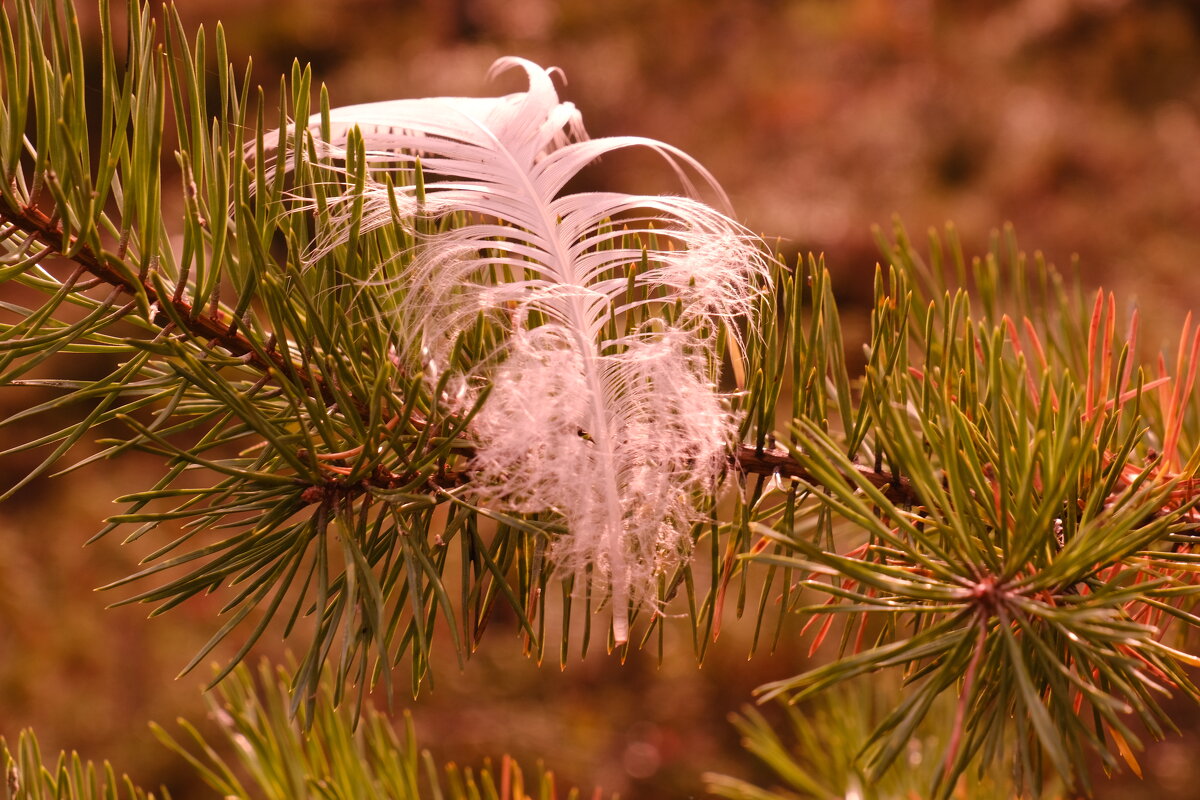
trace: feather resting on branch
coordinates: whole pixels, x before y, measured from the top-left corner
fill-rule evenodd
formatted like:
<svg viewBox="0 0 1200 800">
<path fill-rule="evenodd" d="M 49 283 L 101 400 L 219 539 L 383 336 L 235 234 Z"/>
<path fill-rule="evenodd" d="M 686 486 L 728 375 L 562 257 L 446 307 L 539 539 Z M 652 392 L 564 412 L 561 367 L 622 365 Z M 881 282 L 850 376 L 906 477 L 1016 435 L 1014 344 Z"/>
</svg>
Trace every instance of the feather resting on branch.
<svg viewBox="0 0 1200 800">
<path fill-rule="evenodd" d="M 654 578 L 687 556 L 697 512 L 693 496 L 714 490 L 735 435 L 734 420 L 714 383 L 720 362 L 719 331 L 737 346 L 737 328 L 767 280 L 767 263 L 756 239 L 728 216 L 701 201 L 693 178 L 726 202 L 714 177 L 691 157 L 670 145 L 640 137 L 587 138 L 575 106 L 559 100 L 550 71 L 518 58 L 502 58 L 491 72 L 523 68 L 530 89 L 498 98 L 430 98 L 349 106 L 311 117 L 308 126 L 318 156 L 349 163 L 359 135 L 370 172 L 359 190 L 350 179 L 331 202 L 336 223 L 321 235 L 311 257 L 321 259 L 357 233 L 398 223 L 415 239 L 412 250 L 392 255 L 399 277 L 382 281 L 401 315 L 405 355 L 432 375 L 440 370 L 456 338 L 483 313 L 501 317 L 507 342 L 492 367 L 457 377 L 447 400 L 468 408 L 486 384 L 491 392 L 471 426 L 475 447 L 472 491 L 510 511 L 561 513 L 569 530 L 553 547 L 556 561 L 611 590 L 614 639 L 627 641 L 629 610 L 654 596 Z M 685 192 L 677 197 L 563 191 L 581 170 L 602 155 L 629 148 L 650 149 L 671 165 Z M 293 136 L 294 146 L 307 146 L 303 136 Z"/>
</svg>

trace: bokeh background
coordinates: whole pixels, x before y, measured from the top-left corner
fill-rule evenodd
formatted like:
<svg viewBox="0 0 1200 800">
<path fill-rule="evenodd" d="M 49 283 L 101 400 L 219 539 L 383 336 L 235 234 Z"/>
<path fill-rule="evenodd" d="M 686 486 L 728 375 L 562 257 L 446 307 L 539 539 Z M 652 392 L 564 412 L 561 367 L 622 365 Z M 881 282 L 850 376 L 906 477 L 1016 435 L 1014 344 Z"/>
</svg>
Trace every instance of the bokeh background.
<svg viewBox="0 0 1200 800">
<path fill-rule="evenodd" d="M 721 179 L 741 220 L 789 253 L 824 252 L 851 321 L 848 339 L 861 335 L 853 308 L 866 297 L 877 258 L 870 227 L 899 215 L 914 234 L 953 219 L 969 252 L 980 252 L 993 228 L 1011 220 L 1023 245 L 1062 265 L 1078 257 L 1085 284 L 1106 286 L 1145 308 L 1164 346 L 1200 293 L 1200 7 L 1194 0 L 606 0 L 421 0 L 415 3 L 374 0 L 185 0 L 180 11 L 190 28 L 223 20 L 235 64 L 253 56 L 255 78 L 272 88 L 294 59 L 310 63 L 336 105 L 412 96 L 486 94 L 520 89 L 513 76 L 489 86 L 483 78 L 494 58 L 511 53 L 563 69 L 569 81 L 562 93 L 581 108 L 591 135 L 636 134 L 662 139 L 693 153 Z M 216 602 L 195 601 L 149 622 L 144 608 L 102 609 L 125 594 L 92 590 L 134 571 L 141 552 L 108 540 L 83 548 L 118 495 L 150 484 L 154 464 L 132 461 L 36 482 L 0 509 L 0 734 L 34 725 L 48 750 L 77 749 L 89 758 L 109 758 L 147 787 L 166 783 L 177 798 L 208 797 L 182 762 L 153 741 L 145 722 L 204 718 L 200 673 L 170 680 L 217 627 Z M 747 658 L 748 632 L 731 621 L 698 670 L 684 622 L 673 629 L 665 659 L 635 653 L 624 666 L 598 652 L 561 670 L 524 659 L 517 640 L 496 630 L 462 672 L 444 658 L 434 688 L 412 703 L 423 742 L 440 755 L 470 762 L 486 754 L 546 759 L 565 783 L 602 787 L 632 799 L 701 796 L 701 771 L 756 775 L 725 718 L 747 700 L 754 685 L 799 670 L 803 652 L 791 630 L 779 652 Z M 1186 736 L 1153 746 L 1144 759 L 1145 781 L 1127 777 L 1101 787 L 1102 797 L 1192 798 L 1198 784 L 1197 723 L 1183 716 Z M 664 189 L 666 177 L 644 160 L 613 158 L 591 179 L 627 191 Z M 0 473 L 11 479 L 32 455 L 7 456 Z M 75 4 L 94 36 L 96 11 L 90 1 Z M 4 413 L 24 401 L 0 394 Z"/>
</svg>

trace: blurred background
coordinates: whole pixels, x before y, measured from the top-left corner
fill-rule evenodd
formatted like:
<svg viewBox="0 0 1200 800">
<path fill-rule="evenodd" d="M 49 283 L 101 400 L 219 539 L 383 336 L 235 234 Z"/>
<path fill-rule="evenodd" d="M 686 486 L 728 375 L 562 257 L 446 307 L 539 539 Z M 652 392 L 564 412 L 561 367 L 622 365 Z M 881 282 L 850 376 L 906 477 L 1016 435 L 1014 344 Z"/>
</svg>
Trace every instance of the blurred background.
<svg viewBox="0 0 1200 800">
<path fill-rule="evenodd" d="M 870 229 L 899 215 L 914 236 L 953 219 L 969 253 L 981 251 L 991 230 L 1011 220 L 1023 245 L 1064 266 L 1077 255 L 1086 284 L 1108 286 L 1151 313 L 1165 346 L 1200 290 L 1200 3 L 1190 0 L 781 0 L 563 0 L 341 0 L 188 0 L 180 11 L 190 28 L 223 20 L 235 65 L 253 56 L 255 79 L 272 88 L 294 59 L 310 63 L 336 105 L 413 96 L 491 94 L 521 89 L 514 75 L 488 85 L 484 77 L 494 58 L 511 53 L 563 69 L 569 82 L 561 93 L 580 107 L 591 136 L 634 134 L 666 140 L 699 158 L 725 186 L 740 220 L 790 253 L 824 252 L 850 319 L 848 340 L 860 341 L 864 324 L 852 311 L 867 297 L 877 256 Z M 90 758 L 108 758 L 147 788 L 166 783 L 177 798 L 207 797 L 186 765 L 152 741 L 145 722 L 203 718 L 202 673 L 170 679 L 217 628 L 218 600 L 193 602 L 148 622 L 145 608 L 102 609 L 127 594 L 91 590 L 134 571 L 142 551 L 108 540 L 83 548 L 118 495 L 149 485 L 155 465 L 133 461 L 36 482 L 0 510 L 0 734 L 34 725 L 46 750 L 77 749 Z M 672 628 L 664 660 L 639 652 L 622 665 L 599 651 L 561 671 L 523 658 L 518 641 L 496 628 L 461 673 L 446 651 L 433 688 L 412 704 L 423 743 L 441 756 L 467 761 L 508 752 L 528 761 L 543 757 L 565 785 L 600 786 L 631 800 L 701 796 L 700 773 L 713 769 L 753 778 L 756 771 L 726 720 L 762 682 L 801 670 L 805 649 L 790 628 L 778 653 L 747 657 L 750 633 L 730 620 L 699 671 L 685 622 Z M 1192 798 L 1198 781 L 1196 723 L 1183 719 L 1188 736 L 1152 746 L 1144 759 L 1145 781 L 1127 777 L 1101 787 L 1101 797 Z M 669 190 L 668 176 L 644 160 L 613 158 L 592 179 L 626 191 Z M 82 0 L 76 5 L 94 36 L 96 9 Z M 2 467 L 19 474 L 25 454 Z"/>
</svg>

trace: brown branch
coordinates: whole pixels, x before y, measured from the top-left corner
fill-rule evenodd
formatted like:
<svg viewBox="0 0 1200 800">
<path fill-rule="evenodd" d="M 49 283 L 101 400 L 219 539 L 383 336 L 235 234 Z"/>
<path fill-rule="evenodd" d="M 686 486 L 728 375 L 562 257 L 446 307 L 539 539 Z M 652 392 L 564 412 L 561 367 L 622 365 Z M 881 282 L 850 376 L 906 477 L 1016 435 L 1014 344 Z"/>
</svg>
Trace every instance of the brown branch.
<svg viewBox="0 0 1200 800">
<path fill-rule="evenodd" d="M 759 450 L 752 446 L 740 445 L 730 457 L 730 467 L 741 474 L 768 476 L 778 475 L 782 478 L 797 478 L 817 485 L 820 481 L 804 468 L 787 452 L 779 449 Z M 346 482 L 335 476 L 338 467 L 330 467 L 333 473 L 327 481 L 309 487 L 302 496 L 306 502 L 320 502 L 336 496 L 362 494 L 374 489 L 394 489 L 412 484 L 421 477 L 419 473 L 409 472 L 399 473 L 380 468 L 367 478 L 353 483 Z M 855 466 L 859 474 L 882 491 L 892 501 L 902 505 L 918 505 L 919 501 L 908 479 L 865 467 Z M 425 478 L 425 484 L 431 489 L 451 489 L 466 485 L 470 480 L 470 470 L 457 470 L 444 468 Z M 468 458 L 473 454 L 470 448 L 456 449 L 456 454 Z"/>
<path fill-rule="evenodd" d="M 325 400 L 329 398 L 328 388 L 322 377 L 311 372 L 307 367 L 286 361 L 271 345 L 256 348 L 250 339 L 238 331 L 238 319 L 224 320 L 218 309 L 203 314 L 177 290 L 172 297 L 162 297 L 146 276 L 133 276 L 117 256 L 83 247 L 67 255 L 62 243 L 63 233 L 58 222 L 33 205 L 14 210 L 0 208 L 0 219 L 35 237 L 53 252 L 76 263 L 95 278 L 131 295 L 145 296 L 151 308 L 170 306 L 191 336 L 214 344 L 265 373 L 273 371 L 288 376 L 302 386 L 315 385 Z M 744 474 L 796 478 L 813 483 L 820 482 L 784 450 L 762 449 L 742 444 L 731 456 L 730 467 Z M 367 491 L 371 488 L 391 489 L 410 484 L 417 477 L 411 474 L 380 471 L 365 481 L 354 485 L 346 484 L 331 476 L 330 480 L 310 487 L 311 503 L 324 499 L 331 493 Z M 908 480 L 883 471 L 857 466 L 860 475 L 877 487 L 892 501 L 905 505 L 917 505 L 917 499 Z M 462 485 L 470 479 L 466 471 L 443 470 L 427 480 L 431 488 L 449 489 Z M 164 326 L 171 315 L 161 312 L 163 317 L 149 320 Z"/>
<path fill-rule="evenodd" d="M 369 492 L 373 489 L 391 490 L 410 485 L 424 478 L 425 485 L 432 490 L 444 490 L 456 488 L 469 482 L 469 474 L 463 470 L 442 469 L 429 476 L 414 472 L 399 473 L 379 468 L 369 477 L 356 482 L 350 483 L 333 476 L 321 483 L 308 486 L 299 497 L 306 503 L 331 502 L 340 498 L 353 498 Z"/>
<path fill-rule="evenodd" d="M 796 478 L 814 484 L 821 484 L 820 480 L 801 465 L 787 451 L 776 449 L 759 450 L 752 446 L 740 445 L 731 458 L 732 466 L 744 473 L 769 476 L 776 475 L 783 479 Z M 887 472 L 855 464 L 855 469 L 859 475 L 880 490 L 890 500 L 900 505 L 913 506 L 921 504 L 908 478 Z"/>
<path fill-rule="evenodd" d="M 219 311 L 212 314 L 200 313 L 178 290 L 173 297 L 161 297 L 153 284 L 143 276 L 133 277 L 117 257 L 103 251 L 97 252 L 88 247 L 83 247 L 67 255 L 63 243 L 63 232 L 59 223 L 35 206 L 28 206 L 17 209 L 0 208 L 0 220 L 33 236 L 53 252 L 79 265 L 96 278 L 134 296 L 145 295 L 151 309 L 170 306 L 178 318 L 184 321 L 187 332 L 196 338 L 210 342 L 264 372 L 274 371 L 292 377 L 299 383 L 316 385 L 326 394 L 324 380 L 318 375 L 311 375 L 302 367 L 292 364 L 272 348 L 256 348 L 249 338 L 238 332 L 238 319 L 224 320 Z M 162 317 L 148 320 L 164 327 L 169 316 L 161 311 Z"/>
</svg>

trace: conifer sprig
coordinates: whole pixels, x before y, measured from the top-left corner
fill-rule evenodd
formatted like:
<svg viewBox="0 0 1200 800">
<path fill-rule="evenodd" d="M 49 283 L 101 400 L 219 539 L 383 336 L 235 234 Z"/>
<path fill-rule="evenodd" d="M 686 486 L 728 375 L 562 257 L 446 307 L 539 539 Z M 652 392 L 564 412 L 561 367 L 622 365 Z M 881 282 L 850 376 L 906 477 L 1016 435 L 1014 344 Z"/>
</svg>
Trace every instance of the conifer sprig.
<svg viewBox="0 0 1200 800">
<path fill-rule="evenodd" d="M 860 474 L 844 436 L 803 418 L 793 424 L 790 452 L 816 478 L 801 481 L 806 502 L 829 510 L 828 518 L 852 521 L 857 536 L 834 536 L 760 526 L 757 531 L 786 552 L 757 559 L 804 574 L 801 586 L 830 596 L 826 604 L 795 603 L 797 613 L 845 617 L 845 634 L 832 662 L 760 688 L 761 696 L 799 700 L 855 676 L 890 667 L 903 668 L 908 696 L 863 745 L 870 777 L 877 780 L 902 752 L 916 727 L 943 693 L 958 697 L 958 708 L 935 785 L 936 796 L 949 796 L 959 776 L 981 752 L 1000 752 L 1015 742 L 1021 782 L 1038 787 L 1044 758 L 1069 785 L 1087 784 L 1087 754 L 1096 753 L 1111 771 L 1141 746 L 1128 715 L 1156 737 L 1171 725 L 1160 703 L 1173 690 L 1200 697 L 1185 668 L 1198 660 L 1169 643 L 1193 626 L 1194 580 L 1192 482 L 1200 461 L 1191 442 L 1182 448 L 1181 419 L 1194 375 L 1187 356 L 1194 331 L 1185 324 L 1179 375 L 1148 378 L 1127 335 L 1115 331 L 1112 300 L 1100 294 L 1088 315 L 1081 303 L 1057 302 L 1051 326 L 1031 322 L 1020 297 L 1003 298 L 992 260 L 976 266 L 977 291 L 996 305 L 976 316 L 964 292 L 942 292 L 920 307 L 914 281 L 929 279 L 929 272 L 910 267 L 878 280 L 872 344 L 860 400 L 871 420 L 865 446 L 907 478 L 910 495 L 898 503 Z M 1055 274 L 1042 266 L 1034 287 L 1043 298 L 1059 291 Z M 831 618 L 817 628 L 814 650 L 831 630 Z M 1023 318 L 1020 326 L 999 311 L 1006 303 Z M 916 264 L 907 248 L 896 261 Z M 1063 346 L 1086 341 L 1086 350 Z"/>
<path fill-rule="evenodd" d="M 311 697 L 326 665 L 365 688 L 410 654 L 414 687 L 424 677 L 434 629 L 444 616 L 461 656 L 475 646 L 497 602 L 517 612 L 533 653 L 545 652 L 545 603 L 559 595 L 588 631 L 598 600 L 550 592 L 547 539 L 562 530 L 554 515 L 503 515 L 461 494 L 475 447 L 464 435 L 476 407 L 446 404 L 447 386 L 396 354 L 405 336 L 388 291 L 372 291 L 369 281 L 401 275 L 417 231 L 362 224 L 363 207 L 348 211 L 330 199 L 365 181 L 368 162 L 361 148 L 334 161 L 311 148 L 292 151 L 287 170 L 269 170 L 267 153 L 283 151 L 291 119 L 310 116 L 311 76 L 298 66 L 280 84 L 281 107 L 270 123 L 262 92 L 228 64 L 223 30 L 188 36 L 173 10 L 156 19 L 135 3 L 123 33 L 107 28 L 108 4 L 100 6 L 102 56 L 99 74 L 87 74 L 72 3 L 19 2 L 3 12 L 0 36 L 6 58 L 0 119 L 0 161 L 6 169 L 0 199 L 4 284 L 43 299 L 39 305 L 5 304 L 0 383 L 26 391 L 35 400 L 2 423 L 38 431 L 9 452 L 43 449 L 47 455 L 6 488 L 9 495 L 41 477 L 141 450 L 165 459 L 163 475 L 150 489 L 128 493 L 99 536 L 123 527 L 129 543 L 150 544 L 143 569 L 109 587 L 142 587 L 122 602 L 153 602 L 159 614 L 200 593 L 228 591 L 224 625 L 187 666 L 191 668 L 228 637 L 242 639 L 230 666 L 277 620 L 283 634 L 308 636 L 296 699 Z M 497 349 L 500 331 L 485 320 L 457 338 L 443 375 L 468 374 Z M 686 565 L 651 591 L 665 598 L 687 583 L 698 631 L 712 627 L 713 588 L 694 587 Z M 791 473 L 787 455 L 762 445 L 733 447 L 729 463 L 749 474 Z M 66 371 L 82 361 L 109 374 L 95 380 L 29 379 L 33 369 Z M 319 230 L 357 230 L 335 253 L 311 258 Z M 164 188 L 161 160 L 173 151 L 181 185 Z M 101 447 L 63 468 L 63 458 L 99 434 Z M 165 219 L 162 198 L 173 193 L 183 200 L 180 220 Z M 99 128 L 88 129 L 88 98 L 102 98 Z M 760 432 L 770 426 L 770 404 L 753 398 Z M 76 422 L 45 431 L 36 424 L 72 412 Z M 217 95 L 204 81 L 216 56 Z M 570 629 L 564 626 L 558 651 L 565 658 Z M 305 200 L 294 195 L 298 185 L 313 187 Z"/>
<path fill-rule="evenodd" d="M 0 381 L 39 399 L 5 421 L 9 429 L 73 409 L 77 423 L 33 435 L 13 451 L 47 448 L 50 454 L 7 489 L 9 494 L 48 472 L 90 434 L 111 437 L 68 470 L 139 448 L 164 458 L 163 476 L 153 488 L 121 498 L 127 506 L 101 533 L 125 526 L 131 543 L 165 527 L 174 533 L 151 547 L 140 580 L 167 578 L 127 600 L 158 603 L 160 612 L 198 594 L 231 585 L 225 623 L 193 663 L 236 630 L 247 648 L 277 615 L 286 635 L 313 622 L 296 700 L 312 696 L 321 671 L 332 661 L 343 678 L 365 675 L 376 657 L 386 665 L 412 651 L 414 684 L 424 672 L 434 620 L 451 608 L 442 576 L 448 545 L 469 551 L 465 596 L 479 595 L 477 620 L 450 626 L 472 634 L 496 600 L 525 608 L 513 593 L 484 587 L 505 580 L 516 552 L 505 528 L 493 539 L 481 534 L 474 514 L 459 509 L 439 538 L 429 532 L 435 506 L 462 480 L 453 452 L 469 412 L 449 418 L 421 376 L 401 373 L 392 352 L 393 336 L 367 298 L 348 303 L 358 286 L 344 274 L 299 267 L 310 222 L 287 212 L 283 182 L 268 183 L 243 159 L 246 131 L 255 132 L 260 150 L 267 125 L 262 97 L 228 65 L 222 29 L 215 30 L 219 96 L 205 98 L 209 40 L 202 29 L 191 42 L 173 10 L 157 21 L 134 3 L 124 36 L 128 61 L 118 60 L 120 33 L 103 28 L 100 75 L 85 75 L 73 4 L 21 2 L 3 11 L 0 34 L 4 49 L 2 230 L 6 287 L 24 286 L 45 299 L 35 307 L 5 302 Z M 182 240 L 171 239 L 162 211 L 161 156 L 173 144 L 181 170 Z M 33 369 L 66 370 L 83 359 L 108 375 L 91 381 L 27 379 Z M 311 78 L 299 67 L 281 84 L 287 107 L 306 114 Z M 102 98 L 99 130 L 87 130 L 85 97 Z M 396 247 L 385 232 L 363 243 L 364 252 Z M 172 115 L 178 142 L 163 142 L 167 113 Z M 130 433 L 113 440 L 119 425 Z"/>
</svg>

